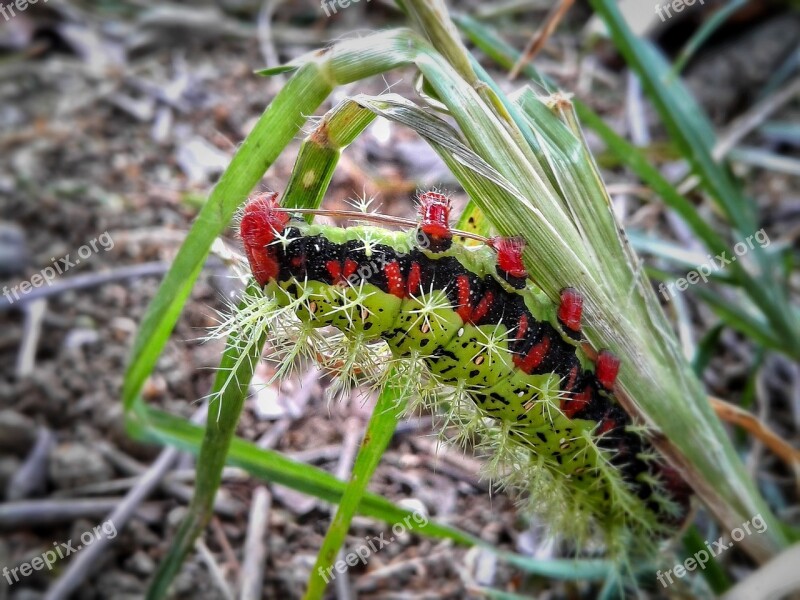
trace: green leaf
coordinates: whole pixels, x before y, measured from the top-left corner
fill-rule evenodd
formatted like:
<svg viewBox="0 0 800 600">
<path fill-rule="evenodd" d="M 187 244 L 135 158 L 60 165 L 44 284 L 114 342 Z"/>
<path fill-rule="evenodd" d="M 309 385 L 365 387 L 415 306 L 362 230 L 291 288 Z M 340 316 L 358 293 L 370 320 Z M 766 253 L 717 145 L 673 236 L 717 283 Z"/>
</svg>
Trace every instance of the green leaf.
<svg viewBox="0 0 800 600">
<path fill-rule="evenodd" d="M 717 561 L 712 556 L 701 571 L 703 576 L 716 594 L 720 595 L 730 588 L 731 582 Z M 699 551 L 704 551 L 709 555 L 704 539 L 698 530 L 696 526 L 691 526 L 687 531 L 683 538 L 683 543 L 686 557 L 692 556 Z"/>
<path fill-rule="evenodd" d="M 732 0 L 724 6 L 712 14 L 709 18 L 705 20 L 681 50 L 677 57 L 672 69 L 672 75 L 676 76 L 682 72 L 686 65 L 691 59 L 702 45 L 736 12 L 748 3 L 748 0 Z"/>
<path fill-rule="evenodd" d="M 671 184 L 665 179 L 644 152 L 620 136 L 596 113 L 588 105 L 575 98 L 574 103 L 575 110 L 582 124 L 594 130 L 616 157 L 657 193 L 686 223 L 711 252 L 717 254 L 729 250 L 729 245 L 715 231 L 704 216 L 699 213 L 696 207 Z M 459 26 L 472 41 L 502 67 L 510 68 L 520 56 L 516 50 L 494 34 L 491 30 L 473 19 L 465 16 L 461 16 L 456 19 Z M 733 263 L 730 268 L 738 283 L 748 292 L 758 289 L 759 284 L 737 263 Z M 556 88 L 547 78 L 540 75 L 533 65 L 527 64 L 522 72 L 551 93 L 555 92 Z"/>
<path fill-rule="evenodd" d="M 389 382 L 384 388 L 374 409 L 353 468 L 352 475 L 340 500 L 338 508 L 332 522 L 329 527 L 311 572 L 305 597 L 306 600 L 315 600 L 322 599 L 328 580 L 323 574 L 334 564 L 338 552 L 344 542 L 352 520 L 363 497 L 367 486 L 381 458 L 393 435 L 399 419 L 405 410 L 408 401 L 403 392 L 406 387 L 405 377 L 395 372 L 389 377 Z M 413 530 L 412 519 L 407 525 Z"/>
<path fill-rule="evenodd" d="M 614 567 L 611 562 L 603 560 L 540 560 L 508 552 L 498 551 L 490 544 L 458 529 L 429 520 L 421 524 L 413 519 L 415 513 L 397 506 L 385 498 L 366 492 L 358 505 L 358 514 L 375 518 L 391 525 L 411 519 L 418 533 L 433 538 L 450 540 L 461 545 L 484 547 L 494 552 L 503 560 L 526 572 L 561 579 L 603 579 Z M 243 469 L 252 475 L 268 482 L 282 485 L 332 504 L 338 503 L 346 489 L 346 484 L 322 469 L 292 460 L 277 452 L 260 448 L 251 442 L 234 436 L 225 463 Z M 173 446 L 194 454 L 198 454 L 204 435 L 203 428 L 160 410 L 141 405 L 139 419 L 129 423 L 129 433 L 138 439 Z"/>
<path fill-rule="evenodd" d="M 122 395 L 126 412 L 130 412 L 144 382 L 151 373 L 199 274 L 213 242 L 226 228 L 235 212 L 280 153 L 297 133 L 309 114 L 313 114 L 332 88 L 325 78 L 320 76 L 317 65 L 309 62 L 293 76 L 271 103 L 241 146 L 202 209 L 180 249 L 171 267 L 150 304 L 134 341 L 130 362 L 124 379 Z"/>
<path fill-rule="evenodd" d="M 258 340 L 239 340 L 233 334 L 223 355 L 214 385 L 215 392 L 221 392 L 215 399 L 219 410 L 213 410 L 213 405 L 209 407 L 202 445 L 199 454 L 194 494 L 186 515 L 179 528 L 149 587 L 147 597 L 156 600 L 165 597 L 172 581 L 179 571 L 186 557 L 193 548 L 197 538 L 204 529 L 213 513 L 214 500 L 221 481 L 223 467 L 243 405 L 254 369 L 260 358 L 266 335 Z"/>
<path fill-rule="evenodd" d="M 669 64 L 650 42 L 637 37 L 632 33 L 613 0 L 590 0 L 591 5 L 604 21 L 616 46 L 628 64 L 638 75 L 646 92 L 658 111 L 670 135 L 715 203 L 729 219 L 734 229 L 734 236 L 741 239 L 759 229 L 757 211 L 754 201 L 744 195 L 728 171 L 716 162 L 712 155 L 715 138 L 714 130 L 702 109 L 680 80 L 671 76 Z M 790 318 L 788 300 L 784 291 L 777 286 L 774 277 L 775 260 L 758 246 L 751 251 L 761 270 L 759 282 L 749 291 L 767 317 L 773 329 L 785 338 L 784 346 L 792 356 L 800 357 L 800 324 Z"/>
</svg>

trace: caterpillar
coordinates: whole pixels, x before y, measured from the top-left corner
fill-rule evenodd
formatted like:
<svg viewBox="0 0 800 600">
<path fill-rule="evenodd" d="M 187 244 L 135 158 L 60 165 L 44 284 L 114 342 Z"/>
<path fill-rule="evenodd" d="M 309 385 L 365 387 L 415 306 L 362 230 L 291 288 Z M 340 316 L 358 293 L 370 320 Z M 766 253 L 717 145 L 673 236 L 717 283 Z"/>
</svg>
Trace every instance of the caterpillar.
<svg viewBox="0 0 800 600">
<path fill-rule="evenodd" d="M 677 526 L 687 515 L 689 491 L 677 473 L 658 457 L 640 430 L 614 399 L 614 385 L 620 362 L 613 353 L 602 349 L 593 360 L 581 347 L 582 296 L 573 288 L 563 289 L 557 307 L 529 277 L 522 260 L 524 239 L 495 237 L 473 247 L 458 242 L 449 224 L 450 199 L 435 191 L 419 195 L 419 216 L 416 226 L 401 232 L 370 225 L 339 227 L 310 224 L 280 207 L 275 193 L 257 195 L 245 205 L 240 224 L 240 234 L 253 278 L 263 293 L 264 305 L 255 304 L 239 321 L 252 324 L 254 317 L 289 315 L 295 320 L 294 332 L 304 339 L 291 345 L 294 354 L 323 327 L 333 326 L 349 345 L 345 355 L 352 364 L 360 348 L 371 348 L 360 355 L 362 362 L 374 361 L 381 343 L 392 365 L 415 369 L 411 378 L 422 391 L 450 389 L 451 406 L 465 399 L 470 402 L 475 424 L 494 424 L 486 430 L 507 485 L 526 488 L 553 523 L 579 536 L 598 531 L 622 544 L 650 539 Z"/>
</svg>

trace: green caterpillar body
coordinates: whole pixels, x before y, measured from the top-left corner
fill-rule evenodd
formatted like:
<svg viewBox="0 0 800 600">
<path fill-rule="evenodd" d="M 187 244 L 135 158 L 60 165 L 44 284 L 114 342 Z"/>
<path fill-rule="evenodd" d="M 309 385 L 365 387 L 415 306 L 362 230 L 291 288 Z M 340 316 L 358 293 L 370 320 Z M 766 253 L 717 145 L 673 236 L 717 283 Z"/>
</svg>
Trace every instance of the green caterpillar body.
<svg viewBox="0 0 800 600">
<path fill-rule="evenodd" d="M 396 232 L 369 226 L 342 228 L 309 224 L 291 219 L 265 200 L 251 202 L 245 210 L 241 231 L 252 272 L 266 294 L 283 307 L 291 307 L 295 315 L 310 328 L 333 326 L 355 341 L 384 340 L 397 360 L 423 361 L 435 383 L 458 389 L 473 401 L 478 413 L 503 425 L 504 435 L 553 481 L 562 482 L 571 507 L 608 527 L 634 520 L 652 520 L 653 528 L 678 521 L 685 515 L 688 492 L 670 468 L 656 459 L 640 434 L 631 430 L 629 417 L 613 399 L 612 389 L 618 361 L 608 353 L 595 363 L 582 350 L 575 320 L 575 295 L 562 296 L 562 307 L 554 307 L 548 297 L 527 278 L 520 261 L 521 249 L 502 239 L 492 248 L 487 245 L 468 247 L 454 242 L 436 207 L 440 195 L 423 195 L 423 220 L 416 230 Z"/>
</svg>

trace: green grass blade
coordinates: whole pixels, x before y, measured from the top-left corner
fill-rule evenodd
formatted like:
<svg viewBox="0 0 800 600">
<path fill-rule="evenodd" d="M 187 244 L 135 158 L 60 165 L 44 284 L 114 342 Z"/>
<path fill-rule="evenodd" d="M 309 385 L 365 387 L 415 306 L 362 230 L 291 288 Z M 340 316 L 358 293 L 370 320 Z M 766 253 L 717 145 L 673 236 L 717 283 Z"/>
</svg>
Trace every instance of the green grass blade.
<svg viewBox="0 0 800 600">
<path fill-rule="evenodd" d="M 629 28 L 613 0 L 590 0 L 591 5 L 604 21 L 616 46 L 628 64 L 638 75 L 646 92 L 656 107 L 670 135 L 711 197 L 729 219 L 739 240 L 759 229 L 756 205 L 743 194 L 728 171 L 713 160 L 712 151 L 715 141 L 714 131 L 701 108 L 679 79 L 670 77 L 670 66 L 648 41 L 636 37 Z M 791 318 L 788 300 L 783 290 L 779 289 L 774 278 L 774 261 L 768 253 L 756 247 L 753 254 L 761 270 L 759 282 L 750 292 L 764 312 L 776 332 L 781 332 L 793 357 L 800 357 L 800 324 Z"/>
<path fill-rule="evenodd" d="M 590 108 L 579 100 L 574 100 L 575 110 L 582 123 L 595 131 L 618 158 L 661 197 L 667 205 L 678 213 L 692 230 L 715 255 L 728 251 L 730 247 L 697 211 L 694 205 L 661 175 L 644 153 L 617 134 Z M 734 263 L 728 267 L 737 283 L 753 300 L 766 315 L 771 315 L 771 327 L 775 328 L 778 322 L 787 320 L 779 315 L 786 315 L 785 303 L 779 290 L 766 291 L 764 282 L 755 278 L 738 263 Z M 459 16 L 456 20 L 460 28 L 473 42 L 502 67 L 508 68 L 516 62 L 519 53 L 482 24 L 466 16 Z M 527 64 L 522 71 L 536 83 L 552 93 L 556 87 L 548 80 L 540 75 L 532 65 Z M 790 356 L 799 356 L 795 335 L 790 335 L 777 347 L 771 346 Z M 727 175 L 722 168 L 715 166 L 715 172 L 719 170 L 719 178 L 726 179 Z M 787 330 L 783 325 L 777 331 Z M 775 287 L 770 282 L 767 287 Z"/>
<path fill-rule="evenodd" d="M 677 76 L 682 72 L 686 65 L 705 42 L 737 11 L 748 3 L 748 0 L 731 0 L 730 2 L 713 14 L 706 20 L 702 24 L 680 51 L 673 65 L 672 72 L 672 76 Z"/>
<path fill-rule="evenodd" d="M 630 286 L 624 285 L 625 295 L 607 303 L 613 312 L 605 311 L 601 322 L 614 323 L 607 329 L 586 330 L 588 335 L 604 335 L 598 346 L 611 348 L 621 355 L 638 357 L 623 361 L 623 369 L 632 369 L 631 375 L 641 369 L 648 373 L 638 392 L 627 392 L 638 399 L 674 444 L 691 457 L 692 468 L 699 470 L 693 484 L 716 510 L 725 523 L 739 523 L 756 513 L 771 514 L 750 481 L 710 407 L 699 384 L 676 346 L 668 343 L 670 329 L 648 284 L 642 283 L 641 291 L 647 303 L 646 311 L 629 292 Z M 407 125 L 429 140 L 470 196 L 488 216 L 501 233 L 508 235 L 523 232 L 528 240 L 536 240 L 535 261 L 526 262 L 534 279 L 545 289 L 556 294 L 566 281 L 588 281 L 577 254 L 568 260 L 573 248 L 564 248 L 564 241 L 552 227 L 504 177 L 498 174 L 488 177 L 484 173 L 496 173 L 490 165 L 479 168 L 482 159 L 468 148 L 460 147 L 458 133 L 440 119 L 404 100 L 391 95 L 371 99 L 362 95 L 355 99 L 385 117 Z M 776 528 L 775 540 L 754 539 L 753 553 L 764 555 L 783 542 L 776 520 L 770 517 Z M 605 288 L 597 283 L 585 283 L 591 292 L 598 308 L 605 306 L 600 296 Z M 613 331 L 625 331 L 628 339 L 620 339 Z M 634 377 L 632 385 L 637 386 L 640 379 Z M 653 329 L 646 335 L 642 327 Z M 709 455 L 709 448 L 714 448 L 714 455 Z M 620 318 L 629 324 L 619 323 Z"/>
<path fill-rule="evenodd" d="M 160 563 L 147 594 L 148 599 L 157 600 L 165 597 L 172 581 L 179 571 L 185 559 L 194 546 L 196 539 L 204 529 L 213 513 L 214 500 L 221 481 L 222 471 L 255 366 L 259 360 L 265 338 L 253 341 L 239 340 L 232 336 L 221 362 L 214 386 L 214 390 L 223 390 L 216 400 L 219 410 L 214 410 L 213 405 L 209 407 L 207 422 L 199 455 L 194 494 L 186 515 L 165 557 Z M 232 370 L 236 372 L 231 385 L 226 385 Z M 247 348 L 242 355 L 241 341 Z"/>
<path fill-rule="evenodd" d="M 453 20 L 464 35 L 494 62 L 505 69 L 511 69 L 521 55 L 515 48 L 493 33 L 491 29 L 477 20 L 466 15 L 454 15 Z M 542 75 L 528 62 L 523 68 L 523 73 L 535 84 L 548 93 L 554 93 L 558 91 L 557 87 L 546 77 Z"/>
<path fill-rule="evenodd" d="M 303 142 L 290 178 L 282 198 L 282 204 L 287 207 L 306 208 L 316 208 L 320 206 L 340 157 L 342 150 L 364 131 L 375 118 L 373 113 L 348 100 L 344 100 L 325 114 L 321 120 L 307 138 Z"/>
<path fill-rule="evenodd" d="M 352 475 L 341 498 L 335 515 L 328 529 L 312 570 L 304 598 L 308 600 L 318 600 L 322 598 L 328 581 L 323 575 L 333 566 L 339 550 L 343 545 L 351 523 L 371 478 L 381 459 L 393 435 L 398 422 L 406 407 L 407 399 L 404 395 L 405 381 L 404 377 L 395 372 L 390 378 L 379 397 L 374 409 L 353 468 Z"/>
<path fill-rule="evenodd" d="M 338 504 L 347 484 L 322 469 L 295 461 L 278 452 L 260 448 L 253 443 L 238 437 L 233 437 L 226 460 L 228 465 L 238 467 L 263 480 L 281 485 L 332 504 Z M 196 455 L 200 452 L 205 429 L 161 410 L 141 406 L 141 421 L 130 425 L 129 431 L 134 437 L 146 441 L 174 446 Z M 361 500 L 358 510 L 360 514 L 378 519 L 390 524 L 400 522 L 405 518 L 414 515 L 409 511 L 398 507 L 389 500 L 367 492 Z M 426 525 L 420 526 L 417 531 L 429 537 L 450 540 L 462 545 L 482 545 L 479 539 L 455 528 L 429 521 Z"/>
<path fill-rule="evenodd" d="M 728 217 L 738 232 L 746 235 L 755 230 L 757 221 L 753 203 L 741 195 L 739 190 L 728 172 L 713 160 L 712 151 L 716 138 L 714 130 L 701 108 L 680 80 L 670 77 L 670 65 L 651 43 L 636 36 L 629 28 L 615 2 L 608 0 L 590 0 L 591 5 L 604 22 L 617 48 L 631 69 L 635 71 L 648 95 L 655 105 L 672 138 L 692 167 L 713 199 Z"/>
<path fill-rule="evenodd" d="M 528 573 L 568 580 L 584 579 L 589 580 L 604 579 L 614 566 L 607 560 L 540 560 L 512 553 L 497 550 L 491 545 L 461 530 L 430 520 L 422 525 L 413 520 L 414 513 L 397 506 L 387 499 L 366 491 L 358 507 L 359 514 L 380 520 L 390 525 L 411 518 L 417 532 L 430 538 L 451 540 L 460 545 L 484 547 L 496 553 L 503 560 Z M 241 468 L 255 477 L 284 486 L 332 504 L 338 503 L 348 485 L 322 469 L 292 460 L 278 452 L 263 449 L 246 440 L 234 436 L 226 460 L 228 465 Z M 139 419 L 129 423 L 129 434 L 140 440 L 173 446 L 196 455 L 200 449 L 204 434 L 204 429 L 185 420 L 160 410 L 141 405 L 136 409 L 140 412 Z"/>
<path fill-rule="evenodd" d="M 297 133 L 309 114 L 313 114 L 332 89 L 326 79 L 320 75 L 318 65 L 309 63 L 297 71 L 268 107 L 239 149 L 198 216 L 149 307 L 135 339 L 123 386 L 123 399 L 126 411 L 130 411 L 145 380 L 152 371 L 199 274 L 214 239 L 224 231 L 234 213 L 279 154 Z"/>
<path fill-rule="evenodd" d="M 720 337 L 724 329 L 723 324 L 719 323 L 707 332 L 698 343 L 696 352 L 692 360 L 692 367 L 698 377 L 702 377 L 706 369 L 717 352 L 717 348 L 719 344 Z"/>
<path fill-rule="evenodd" d="M 712 290 L 699 286 L 695 291 L 710 307 L 718 317 L 731 327 L 739 331 L 757 343 L 767 347 L 782 350 L 786 347 L 781 339 L 774 337 L 774 333 L 766 322 L 738 307 Z"/>
<path fill-rule="evenodd" d="M 694 205 L 663 177 L 644 152 L 620 136 L 598 115 L 581 103 L 576 102 L 576 111 L 583 124 L 595 131 L 611 151 L 661 198 L 668 207 L 675 211 L 711 252 L 720 253 L 730 248 L 725 242 L 699 213 Z M 735 265 L 736 273 L 744 273 L 739 264 Z"/>
<path fill-rule="evenodd" d="M 702 575 L 710 585 L 715 594 L 721 595 L 732 585 L 725 572 L 716 560 L 712 557 L 704 566 L 702 571 Z M 704 539 L 698 530 L 696 526 L 691 526 L 683 537 L 683 544 L 686 557 L 692 556 L 697 552 L 702 550 L 707 552 L 707 547 Z"/>
<path fill-rule="evenodd" d="M 614 155 L 662 198 L 666 204 L 678 214 L 712 252 L 720 253 L 730 248 L 697 211 L 694 205 L 664 178 L 645 153 L 619 135 L 596 113 L 587 105 L 577 99 L 573 99 L 575 110 L 582 124 L 595 131 Z M 519 52 L 493 33 L 489 28 L 469 17 L 459 16 L 456 21 L 463 32 L 483 51 L 503 68 L 510 68 L 520 56 Z M 547 78 L 540 75 L 533 65 L 529 64 L 523 68 L 523 73 L 551 94 L 557 90 Z M 755 285 L 739 264 L 734 263 L 731 267 L 739 276 Z"/>
</svg>

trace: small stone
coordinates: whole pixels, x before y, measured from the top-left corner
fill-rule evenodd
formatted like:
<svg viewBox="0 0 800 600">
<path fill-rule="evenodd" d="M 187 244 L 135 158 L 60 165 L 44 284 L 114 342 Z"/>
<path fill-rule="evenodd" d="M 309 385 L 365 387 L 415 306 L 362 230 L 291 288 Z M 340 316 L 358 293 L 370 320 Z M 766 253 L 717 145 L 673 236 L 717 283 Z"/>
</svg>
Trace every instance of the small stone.
<svg viewBox="0 0 800 600">
<path fill-rule="evenodd" d="M 79 348 L 95 344 L 99 341 L 100 336 L 97 330 L 84 328 L 73 328 L 67 332 L 63 342 L 64 348 L 70 350 Z"/>
<path fill-rule="evenodd" d="M 167 384 L 164 378 L 158 375 L 152 375 L 146 379 L 142 389 L 142 396 L 145 400 L 152 401 L 163 397 L 167 391 Z"/>
<path fill-rule="evenodd" d="M 44 592 L 43 592 L 28 588 L 21 588 L 17 589 L 14 589 L 13 593 L 10 597 L 10 600 L 42 600 L 44 597 Z"/>
<path fill-rule="evenodd" d="M 145 522 L 138 518 L 133 518 L 128 524 L 126 528 L 129 535 L 141 546 L 149 548 L 158 546 L 162 541 L 161 537 L 152 531 Z"/>
<path fill-rule="evenodd" d="M 180 525 L 184 519 L 187 513 L 186 507 L 182 506 L 178 506 L 169 511 L 167 518 L 167 527 L 169 531 L 174 533 Z"/>
<path fill-rule="evenodd" d="M 109 481 L 114 473 L 100 453 L 88 446 L 75 443 L 58 445 L 50 454 L 49 466 L 48 470 L 51 480 L 57 489 L 69 489 L 92 483 Z"/>
<path fill-rule="evenodd" d="M 131 574 L 116 570 L 111 570 L 102 572 L 97 579 L 95 586 L 98 593 L 98 597 L 111 597 L 122 600 L 133 600 L 133 598 L 143 598 L 146 587 L 146 583 L 141 581 Z"/>
<path fill-rule="evenodd" d="M 5 496 L 8 485 L 11 480 L 20 467 L 21 461 L 14 457 L 4 456 L 0 458 L 0 498 L 4 498 Z"/>
<path fill-rule="evenodd" d="M 197 559 L 187 561 L 174 581 L 173 586 L 175 597 L 187 597 L 196 600 L 205 600 L 220 597 L 218 588 L 211 581 L 207 570 L 203 565 L 199 564 Z"/>
<path fill-rule="evenodd" d="M 37 434 L 37 426 L 33 420 L 13 410 L 2 410 L 0 413 L 0 451 L 8 452 L 23 456 L 27 454 L 35 442 Z"/>
<path fill-rule="evenodd" d="M 29 256 L 24 229 L 13 223 L 5 221 L 0 221 L 0 277 L 4 278 L 21 273 L 23 272 L 29 260 Z"/>
<path fill-rule="evenodd" d="M 142 551 L 138 551 L 126 562 L 127 569 L 137 574 L 147 576 L 151 575 L 155 570 L 155 563 L 151 557 L 146 553 Z"/>
<path fill-rule="evenodd" d="M 302 516 L 311 512 L 316 507 L 317 502 L 314 498 L 276 484 L 273 489 L 273 495 L 285 508 L 297 516 Z"/>
</svg>

